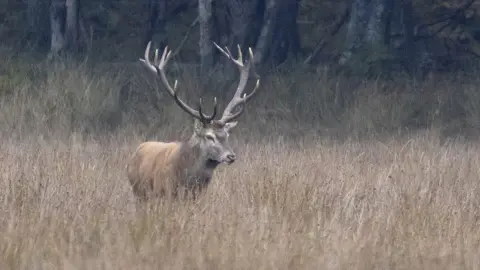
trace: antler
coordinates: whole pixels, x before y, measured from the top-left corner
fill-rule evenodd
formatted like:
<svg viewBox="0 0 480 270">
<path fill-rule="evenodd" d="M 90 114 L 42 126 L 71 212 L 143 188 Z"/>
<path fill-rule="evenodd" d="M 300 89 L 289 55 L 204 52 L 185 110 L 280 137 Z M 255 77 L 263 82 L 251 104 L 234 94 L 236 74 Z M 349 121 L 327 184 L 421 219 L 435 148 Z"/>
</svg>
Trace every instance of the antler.
<svg viewBox="0 0 480 270">
<path fill-rule="evenodd" d="M 214 107 L 212 115 L 208 116 L 202 113 L 202 99 L 200 98 L 198 105 L 198 110 L 194 110 L 181 100 L 179 98 L 177 95 L 177 87 L 178 83 L 176 79 L 173 88 L 172 88 L 167 79 L 165 73 L 165 67 L 170 59 L 171 55 L 171 51 L 168 50 L 168 45 L 165 49 L 160 59 L 158 59 L 158 49 L 155 50 L 155 54 L 153 64 L 150 61 L 149 57 L 151 41 L 147 45 L 145 50 L 144 59 L 140 59 L 150 71 L 155 72 L 161 79 L 168 93 L 182 109 L 188 113 L 195 118 L 199 119 L 203 123 L 208 123 L 214 119 L 216 115 L 217 111 L 217 101 L 214 97 Z"/>
<path fill-rule="evenodd" d="M 251 48 L 249 48 L 249 59 L 245 65 L 243 62 L 241 48 L 237 44 L 238 50 L 238 59 L 234 59 L 227 47 L 225 47 L 225 50 L 220 47 L 214 42 L 214 45 L 239 68 L 240 74 L 239 85 L 238 83 L 237 89 L 232 99 L 226 107 L 219 122 L 226 123 L 231 121 L 239 117 L 244 111 L 246 102 L 253 97 L 257 90 L 259 86 L 259 80 L 258 78 L 254 89 L 249 95 L 243 93 L 245 89 L 248 80 L 250 67 L 251 63 L 253 63 L 253 53 Z M 242 105 L 239 110 L 237 110 L 234 114 L 233 111 L 238 105 Z"/>
</svg>

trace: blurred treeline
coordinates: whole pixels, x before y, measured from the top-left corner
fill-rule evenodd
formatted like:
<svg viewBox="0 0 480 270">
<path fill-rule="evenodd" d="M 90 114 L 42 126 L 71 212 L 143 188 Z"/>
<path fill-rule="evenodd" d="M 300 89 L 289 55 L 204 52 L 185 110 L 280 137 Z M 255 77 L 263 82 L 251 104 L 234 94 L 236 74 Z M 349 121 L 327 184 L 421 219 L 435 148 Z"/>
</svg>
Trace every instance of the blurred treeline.
<svg viewBox="0 0 480 270">
<path fill-rule="evenodd" d="M 228 0 L 178 0 L 174 1 L 154 0 L 126 1 L 122 0 L 0 0 L 0 38 L 2 46 L 18 52 L 32 52 L 41 59 L 67 55 L 76 58 L 112 62 L 135 61 L 140 57 L 147 42 L 153 40 L 155 47 L 169 46 L 178 53 L 177 60 L 197 64 L 206 72 L 220 61 L 219 54 L 213 46 L 213 42 L 226 46 L 235 54 L 239 43 L 245 53 L 248 47 L 253 47 L 257 72 L 270 72 L 272 68 L 291 67 L 315 67 L 327 65 L 334 69 L 352 74 L 371 75 L 401 73 L 420 78 L 431 72 L 451 72 L 475 68 L 480 54 L 480 1 L 468 0 L 443 1 L 439 0 L 253 0 L 246 1 Z"/>
</svg>

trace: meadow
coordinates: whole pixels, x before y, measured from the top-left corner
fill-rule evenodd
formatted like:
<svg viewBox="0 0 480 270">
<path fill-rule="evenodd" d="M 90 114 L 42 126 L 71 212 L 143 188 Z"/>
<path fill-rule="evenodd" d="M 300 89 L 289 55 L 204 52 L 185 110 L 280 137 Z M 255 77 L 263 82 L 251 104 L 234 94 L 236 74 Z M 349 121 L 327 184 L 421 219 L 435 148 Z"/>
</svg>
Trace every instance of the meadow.
<svg viewBox="0 0 480 270">
<path fill-rule="evenodd" d="M 4 69 L 0 78 L 0 137 L 0 225 L 3 233 L 0 242 L 0 269 L 480 269 L 480 144 L 475 138 L 480 116 L 477 76 L 436 76 L 419 83 L 400 77 L 395 80 L 375 80 L 344 78 L 320 69 L 311 73 L 296 72 L 270 76 L 264 79 L 257 98 L 250 103 L 231 139 L 239 159 L 232 165 L 219 167 L 211 185 L 198 201 L 177 202 L 159 201 L 145 214 L 137 214 L 126 176 L 125 163 L 139 143 L 145 140 L 169 140 L 189 137 L 194 122 L 165 95 L 155 96 L 153 88 L 161 85 L 126 68 L 105 68 L 97 70 L 83 66 L 44 67 L 3 57 Z M 193 100 L 196 83 L 193 76 L 180 79 L 180 88 L 187 100 Z"/>
</svg>

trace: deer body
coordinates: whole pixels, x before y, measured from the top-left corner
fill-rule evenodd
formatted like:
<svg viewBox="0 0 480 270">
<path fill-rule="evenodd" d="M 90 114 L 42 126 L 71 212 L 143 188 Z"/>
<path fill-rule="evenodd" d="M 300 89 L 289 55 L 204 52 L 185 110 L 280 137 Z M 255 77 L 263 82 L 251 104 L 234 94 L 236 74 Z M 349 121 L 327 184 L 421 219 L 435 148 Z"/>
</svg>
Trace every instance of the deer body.
<svg viewBox="0 0 480 270">
<path fill-rule="evenodd" d="M 164 142 L 143 142 L 132 157 L 127 170 L 128 176 L 134 195 L 142 200 L 144 200 L 152 196 L 177 196 L 179 192 L 179 188 L 191 189 L 195 187 L 201 190 L 209 183 L 214 170 L 219 164 L 203 158 L 199 150 L 198 146 L 191 146 L 184 142 L 165 143 Z"/>
<path fill-rule="evenodd" d="M 259 79 L 254 89 L 249 95 L 243 93 L 248 79 L 250 64 L 253 60 L 253 54 L 250 49 L 250 61 L 244 66 L 241 51 L 239 46 L 239 58 L 234 60 L 227 48 L 226 52 L 216 45 L 218 49 L 238 66 L 240 73 L 240 81 L 234 96 L 227 106 L 219 120 L 214 120 L 217 112 L 216 98 L 212 116 L 203 114 L 201 98 L 196 111 L 179 99 L 176 92 L 177 80 L 172 88 L 167 79 L 164 70 L 171 56 L 167 48 L 164 51 L 162 56 L 158 60 L 158 49 L 152 64 L 149 59 L 150 43 L 148 43 L 145 53 L 145 58 L 141 60 L 149 70 L 160 77 L 168 93 L 181 108 L 195 119 L 194 133 L 189 140 L 178 142 L 156 142 L 152 141 L 141 143 L 127 164 L 127 176 L 134 196 L 141 200 L 145 200 L 151 197 L 174 196 L 183 195 L 187 192 L 193 191 L 193 195 L 207 187 L 211 180 L 215 169 L 222 163 L 231 164 L 235 161 L 236 157 L 228 142 L 229 131 L 238 124 L 234 119 L 238 118 L 244 111 L 245 103 L 255 94 L 259 84 Z"/>
<path fill-rule="evenodd" d="M 235 159 L 235 155 L 230 147 L 222 145 L 211 147 L 211 139 L 204 139 L 201 135 L 202 129 L 196 129 L 195 133 L 188 141 L 178 142 L 162 142 L 150 141 L 142 143 L 137 149 L 131 158 L 127 166 L 127 175 L 134 195 L 141 200 L 145 200 L 152 196 L 170 196 L 177 197 L 182 190 L 187 191 L 201 191 L 208 185 L 217 166 L 222 163 L 232 164 Z M 210 136 L 214 136 L 214 130 L 212 128 Z M 216 140 L 221 140 L 221 136 L 216 136 Z M 232 123 L 228 125 L 232 128 Z"/>
<path fill-rule="evenodd" d="M 127 166 L 127 173 L 129 182 L 132 186 L 132 190 L 135 196 L 141 199 L 145 199 L 151 194 L 165 194 L 171 184 L 173 179 L 172 178 L 176 160 L 178 160 L 181 143 L 176 142 L 168 143 L 150 141 L 142 143 L 136 150 Z M 156 179 L 164 179 L 164 181 L 159 181 Z"/>
</svg>

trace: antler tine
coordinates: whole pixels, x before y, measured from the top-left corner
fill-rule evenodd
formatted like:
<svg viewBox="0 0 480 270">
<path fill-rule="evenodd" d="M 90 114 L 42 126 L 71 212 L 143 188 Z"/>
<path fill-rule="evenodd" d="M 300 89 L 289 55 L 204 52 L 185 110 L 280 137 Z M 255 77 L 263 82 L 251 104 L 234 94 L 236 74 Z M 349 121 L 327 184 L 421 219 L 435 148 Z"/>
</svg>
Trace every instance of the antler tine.
<svg viewBox="0 0 480 270">
<path fill-rule="evenodd" d="M 243 66 L 243 57 L 241 49 L 239 44 L 237 44 L 238 52 L 238 57 L 237 61 Z"/>
<path fill-rule="evenodd" d="M 158 66 L 159 65 L 158 56 L 158 49 L 159 48 L 155 49 L 154 54 L 154 62 L 153 60 L 154 65 Z M 168 47 L 165 48 L 164 53 L 166 49 L 167 50 Z"/>
<path fill-rule="evenodd" d="M 158 63 L 158 59 L 156 59 L 156 64 L 162 69 L 166 66 L 172 55 L 171 56 L 171 51 L 168 50 L 168 46 L 166 46 L 166 47 L 159 62 Z M 157 50 L 158 52 L 158 49 Z"/>
<path fill-rule="evenodd" d="M 202 110 L 203 104 L 202 98 L 199 99 L 198 108 L 199 114 L 203 120 L 203 121 L 208 122 L 212 121 L 215 117 L 217 113 L 217 100 L 215 96 L 214 99 L 214 107 L 213 112 L 211 116 L 206 116 L 208 115 L 203 114 Z"/>
<path fill-rule="evenodd" d="M 215 117 L 217 109 L 217 103 L 215 97 L 214 114 L 211 116 L 207 116 L 201 113 L 201 104 L 199 107 L 199 111 L 195 110 L 190 107 L 178 97 L 177 92 L 177 88 L 178 82 L 176 79 L 173 87 L 171 86 L 166 77 L 164 70 L 166 66 L 172 55 L 166 46 L 159 60 L 158 55 L 158 49 L 155 50 L 153 64 L 150 62 L 149 55 L 151 45 L 151 41 L 147 44 L 144 55 L 144 59 L 140 59 L 141 63 L 142 61 L 148 69 L 160 76 L 161 80 L 165 87 L 168 93 L 182 109 L 188 113 L 195 118 L 199 119 L 201 122 L 206 123 L 211 121 Z"/>
<path fill-rule="evenodd" d="M 243 93 L 245 89 L 248 80 L 250 68 L 253 62 L 254 58 L 252 49 L 249 46 L 249 59 L 244 65 L 243 61 L 243 57 L 240 45 L 237 45 L 238 51 L 238 59 L 234 59 L 227 47 L 223 49 L 214 42 L 214 45 L 226 56 L 233 62 L 236 64 L 239 69 L 240 73 L 240 77 L 238 85 L 235 93 L 232 99 L 225 108 L 223 115 L 219 121 L 223 123 L 229 122 L 235 119 L 240 116 L 243 112 L 245 108 L 245 103 L 253 97 L 256 93 L 259 86 L 259 78 L 257 81 L 255 87 L 251 93 L 247 95 L 248 94 Z M 233 113 L 234 109 L 241 105 L 242 105 L 239 110 Z"/>
<path fill-rule="evenodd" d="M 243 93 L 242 97 L 234 107 L 241 105 L 244 106 L 239 110 L 238 110 L 234 113 L 229 112 L 229 114 L 222 117 L 222 121 L 225 123 L 229 122 L 239 117 L 244 111 L 245 105 L 248 100 L 255 94 L 259 86 L 259 80 L 257 80 L 256 85 L 253 91 L 249 94 Z"/>
<path fill-rule="evenodd" d="M 238 44 L 238 51 L 239 55 L 238 59 L 235 59 L 232 55 L 228 48 L 228 47 L 225 46 L 225 49 L 222 49 L 218 44 L 214 42 L 214 44 L 220 51 L 223 54 L 228 58 L 234 62 L 235 64 L 241 68 L 244 67 L 243 61 L 242 58 L 242 54 L 240 46 Z"/>
<path fill-rule="evenodd" d="M 251 93 L 247 95 L 246 93 L 243 93 L 242 99 L 246 102 L 250 100 L 256 93 L 258 88 L 259 88 L 260 80 L 261 79 L 257 79 L 256 84 L 254 88 Z"/>
<path fill-rule="evenodd" d="M 215 42 L 213 42 L 214 44 L 220 52 L 222 52 L 226 57 L 231 59 L 231 55 L 228 53 L 223 49 Z M 228 52 L 228 48 L 226 47 L 225 48 Z"/>
</svg>

